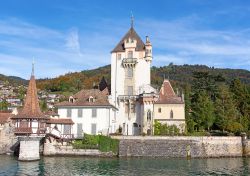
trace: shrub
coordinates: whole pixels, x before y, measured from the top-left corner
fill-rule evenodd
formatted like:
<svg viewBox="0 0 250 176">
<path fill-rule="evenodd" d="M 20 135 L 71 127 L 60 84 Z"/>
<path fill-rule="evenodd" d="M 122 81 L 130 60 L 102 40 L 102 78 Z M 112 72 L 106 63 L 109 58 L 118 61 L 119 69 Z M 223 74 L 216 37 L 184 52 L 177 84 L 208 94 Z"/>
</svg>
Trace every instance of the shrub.
<svg viewBox="0 0 250 176">
<path fill-rule="evenodd" d="M 73 148 L 78 149 L 98 149 L 99 140 L 99 136 L 98 135 L 94 135 L 84 134 L 84 138 L 81 140 L 77 140 L 73 141 Z"/>
<path fill-rule="evenodd" d="M 244 127 L 242 126 L 243 125 L 237 122 L 233 122 L 231 123 L 227 126 L 227 130 L 230 132 L 237 134 L 243 131 L 244 129 Z"/>
<path fill-rule="evenodd" d="M 169 126 L 166 124 L 161 124 L 159 121 L 155 120 L 154 127 L 154 135 L 178 135 L 180 132 L 179 128 L 175 125 L 169 125 Z"/>
<path fill-rule="evenodd" d="M 99 150 L 103 152 L 107 152 L 112 151 L 114 154 L 118 154 L 119 146 L 119 140 L 110 138 L 111 137 L 103 136 L 99 136 Z"/>
<path fill-rule="evenodd" d="M 108 152 L 112 151 L 114 154 L 118 154 L 119 146 L 119 140 L 115 139 L 113 139 L 110 137 L 99 135 L 94 135 L 84 134 L 84 139 L 80 140 L 74 140 L 72 144 L 73 148 L 78 149 L 98 149 L 103 152 Z"/>
<path fill-rule="evenodd" d="M 84 143 L 83 144 L 83 140 L 77 140 L 73 141 L 72 145 L 74 149 L 98 149 L 98 145 L 92 145 Z"/>
<path fill-rule="evenodd" d="M 99 143 L 99 135 L 90 135 L 85 133 L 84 135 L 83 142 L 84 144 L 93 145 L 98 145 Z"/>
</svg>

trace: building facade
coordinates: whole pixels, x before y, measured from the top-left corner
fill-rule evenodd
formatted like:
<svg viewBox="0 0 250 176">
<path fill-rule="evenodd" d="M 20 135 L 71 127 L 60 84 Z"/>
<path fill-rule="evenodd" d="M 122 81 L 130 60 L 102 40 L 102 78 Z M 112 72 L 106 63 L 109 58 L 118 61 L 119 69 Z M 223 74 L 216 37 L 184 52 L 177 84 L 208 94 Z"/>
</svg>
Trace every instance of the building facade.
<svg viewBox="0 0 250 176">
<path fill-rule="evenodd" d="M 152 59 L 152 46 L 148 36 L 146 37 L 145 44 L 141 39 L 135 30 L 132 23 L 131 27 L 129 30 L 117 45 L 112 51 L 111 54 L 111 103 L 119 109 L 116 114 L 117 118 L 116 124 L 122 129 L 122 135 L 138 135 L 145 131 L 144 129 L 145 125 L 152 127 L 152 121 L 150 121 L 150 125 L 146 125 L 144 122 L 144 118 L 148 112 L 152 117 L 153 109 L 153 104 L 155 97 L 156 90 L 155 90 L 150 86 L 151 80 L 150 71 Z"/>
<path fill-rule="evenodd" d="M 151 77 L 150 72 L 153 55 L 152 54 L 152 45 L 147 35 L 144 43 L 135 30 L 132 23 L 131 27 L 125 35 L 111 52 L 111 96 L 110 103 L 114 105 L 118 110 L 115 115 L 116 117 L 116 127 L 122 128 L 122 135 L 137 135 L 146 134 L 150 135 L 153 134 L 153 125 L 156 118 L 162 122 L 166 119 L 170 119 L 167 114 L 169 109 L 175 113 L 175 117 L 179 118 L 167 120 L 169 124 L 177 124 L 178 128 L 184 122 L 185 127 L 184 102 L 161 101 L 164 95 L 160 93 L 151 86 Z M 168 82 L 174 95 L 170 98 L 168 94 L 166 95 L 169 99 L 179 99 L 180 97 L 176 96 L 169 82 Z M 156 109 L 161 107 L 164 113 L 159 114 Z M 160 92 L 165 90 L 163 87 Z M 164 86 L 166 81 L 163 82 Z"/>
<path fill-rule="evenodd" d="M 74 95 L 69 97 L 69 100 L 57 104 L 58 112 L 60 119 L 71 119 L 75 123 L 72 127 L 72 132 L 75 138 L 82 138 L 83 133 L 92 134 L 101 134 L 106 135 L 111 133 L 115 133 L 116 128 L 115 123 L 115 115 L 116 108 L 108 102 L 108 89 L 101 91 L 99 89 L 95 89 L 85 90 L 84 89 Z M 61 130 L 66 132 L 66 125 Z"/>
<path fill-rule="evenodd" d="M 171 125 L 175 125 L 180 129 L 180 133 L 185 131 L 185 110 L 184 95 L 180 96 L 176 95 L 171 85 L 169 80 L 165 79 L 159 92 L 159 96 L 158 100 L 154 103 L 154 120 L 156 120 L 163 124 Z"/>
</svg>

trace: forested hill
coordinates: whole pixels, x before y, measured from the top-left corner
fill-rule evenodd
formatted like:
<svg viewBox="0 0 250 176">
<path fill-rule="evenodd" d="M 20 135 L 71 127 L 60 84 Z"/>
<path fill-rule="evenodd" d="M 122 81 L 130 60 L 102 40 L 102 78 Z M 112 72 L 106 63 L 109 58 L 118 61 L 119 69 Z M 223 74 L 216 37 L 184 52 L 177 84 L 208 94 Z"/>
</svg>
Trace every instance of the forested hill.
<svg viewBox="0 0 250 176">
<path fill-rule="evenodd" d="M 6 76 L 2 74 L 0 74 L 0 81 L 2 81 L 10 83 L 12 85 L 24 85 L 28 84 L 28 81 L 19 77 L 13 76 Z"/>
<path fill-rule="evenodd" d="M 151 79 L 153 87 L 159 87 L 162 83 L 164 77 L 171 80 L 174 87 L 184 87 L 191 84 L 193 77 L 193 73 L 198 72 L 207 72 L 212 75 L 220 79 L 224 79 L 226 83 L 230 83 L 233 79 L 238 78 L 244 83 L 250 87 L 250 71 L 245 70 L 241 69 L 223 69 L 210 67 L 203 65 L 179 65 L 169 64 L 168 66 L 158 67 L 151 67 Z M 91 70 L 87 70 L 79 72 L 69 73 L 59 77 L 50 79 L 40 79 L 37 84 L 40 89 L 45 89 L 51 91 L 66 91 L 75 92 L 83 88 L 88 89 L 93 87 L 97 85 L 103 76 L 104 76 L 109 85 L 111 76 L 110 73 L 111 68 L 110 65 Z"/>
</svg>

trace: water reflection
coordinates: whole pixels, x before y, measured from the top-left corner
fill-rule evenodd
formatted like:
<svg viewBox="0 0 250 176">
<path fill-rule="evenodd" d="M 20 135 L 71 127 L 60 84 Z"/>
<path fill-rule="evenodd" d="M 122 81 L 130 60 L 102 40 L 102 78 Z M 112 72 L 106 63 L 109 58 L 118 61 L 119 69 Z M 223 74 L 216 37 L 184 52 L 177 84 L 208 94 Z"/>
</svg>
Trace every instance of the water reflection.
<svg viewBox="0 0 250 176">
<path fill-rule="evenodd" d="M 189 160 L 183 159 L 176 159 L 144 158 L 131 158 L 127 159 L 109 158 L 97 158 L 75 157 L 43 157 L 40 161 L 30 162 L 20 162 L 11 156 L 2 155 L 0 158 L 0 175 L 57 175 L 61 176 L 66 175 L 68 176 L 73 175 L 143 175 L 152 175 L 250 175 L 250 158 L 235 158 L 201 159 L 193 159 Z"/>
</svg>

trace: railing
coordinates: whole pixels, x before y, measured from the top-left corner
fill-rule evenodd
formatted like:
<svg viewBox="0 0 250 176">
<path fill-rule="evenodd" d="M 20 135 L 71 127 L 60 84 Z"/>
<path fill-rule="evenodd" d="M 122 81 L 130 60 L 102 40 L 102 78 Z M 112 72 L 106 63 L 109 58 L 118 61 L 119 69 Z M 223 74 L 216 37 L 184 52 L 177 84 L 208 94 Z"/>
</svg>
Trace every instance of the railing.
<svg viewBox="0 0 250 176">
<path fill-rule="evenodd" d="M 137 58 L 124 58 L 122 61 L 123 64 L 132 64 L 130 63 L 134 64 L 137 63 Z"/>
<path fill-rule="evenodd" d="M 118 98 L 118 100 L 127 100 L 132 99 L 136 99 L 139 97 L 136 95 L 119 95 Z"/>
<path fill-rule="evenodd" d="M 74 135 L 72 134 L 62 134 L 61 131 L 58 130 L 54 128 L 48 127 L 47 128 L 47 134 L 50 134 L 58 138 L 65 139 L 74 139 Z"/>
</svg>

